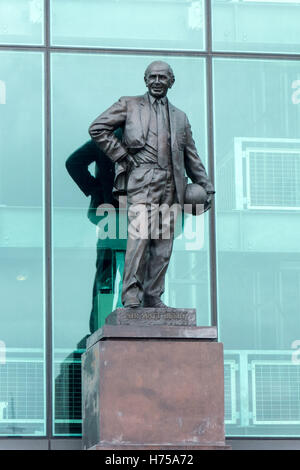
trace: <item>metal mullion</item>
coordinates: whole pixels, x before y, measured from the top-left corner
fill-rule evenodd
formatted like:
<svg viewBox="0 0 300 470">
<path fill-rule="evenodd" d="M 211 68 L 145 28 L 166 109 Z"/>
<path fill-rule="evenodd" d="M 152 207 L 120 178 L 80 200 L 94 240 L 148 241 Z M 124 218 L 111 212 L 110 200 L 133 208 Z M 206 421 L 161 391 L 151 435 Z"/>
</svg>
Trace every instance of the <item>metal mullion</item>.
<svg viewBox="0 0 300 470">
<path fill-rule="evenodd" d="M 43 52 L 45 51 L 45 47 L 43 46 L 31 45 L 33 46 L 27 45 L 20 45 L 14 44 L 8 45 L 0 44 L 0 50 L 16 51 L 37 52 Z"/>
<path fill-rule="evenodd" d="M 211 0 L 205 0 L 205 13 L 204 11 L 205 17 L 205 49 L 208 55 L 212 53 L 212 27 Z"/>
<path fill-rule="evenodd" d="M 52 390 L 53 381 L 52 378 L 53 373 L 52 368 L 52 275 L 52 227 L 51 198 L 52 194 L 51 189 L 51 125 L 50 64 L 50 1 L 44 0 L 44 45 L 45 75 L 44 79 L 45 93 L 45 149 L 44 182 L 45 218 L 45 274 L 46 296 L 46 426 L 48 442 L 48 450 L 51 446 L 53 413 Z"/>
<path fill-rule="evenodd" d="M 242 52 L 203 50 L 205 51 L 178 50 L 164 49 L 166 50 L 133 49 L 97 48 L 66 46 L 51 46 L 21 45 L 14 44 L 8 45 L 0 45 L 0 50 L 17 51 L 27 51 L 46 52 L 48 51 L 58 53 L 85 53 L 99 55 L 99 54 L 122 55 L 141 55 L 145 56 L 149 55 L 166 56 L 193 57 L 205 57 L 210 56 L 214 58 L 241 59 L 271 60 L 298 61 L 300 60 L 300 54 L 292 53 L 275 53 L 253 52 Z"/>
<path fill-rule="evenodd" d="M 206 51 L 197 51 L 166 49 L 159 50 L 153 49 L 145 49 L 115 48 L 99 47 L 95 48 L 89 47 L 63 46 L 51 46 L 51 52 L 60 53 L 85 53 L 99 55 L 99 54 L 120 55 L 136 55 L 151 56 L 155 55 L 160 56 L 171 56 L 194 57 L 202 57 L 206 55 Z"/>
<path fill-rule="evenodd" d="M 300 54 L 279 52 L 272 53 L 268 52 L 248 52 L 216 51 L 209 49 L 202 51 L 178 50 L 166 49 L 162 50 L 150 49 L 119 49 L 103 47 L 87 47 L 65 46 L 45 46 L 9 44 L 0 44 L 0 50 L 36 52 L 45 52 L 48 50 L 51 52 L 77 54 L 97 54 L 124 55 L 141 55 L 145 56 L 149 55 L 183 57 L 205 57 L 210 56 L 214 58 L 237 59 L 277 60 L 300 60 Z M 208 34 L 206 34 L 206 42 L 208 39 Z"/>
<path fill-rule="evenodd" d="M 238 52 L 214 51 L 210 54 L 215 58 L 226 58 L 230 59 L 234 58 L 239 59 L 247 59 L 268 60 L 285 60 L 283 61 L 290 60 L 300 60 L 300 54 L 273 53 L 253 52 Z"/>
<path fill-rule="evenodd" d="M 210 178 L 213 184 L 215 184 L 214 150 L 213 119 L 213 95 L 212 72 L 212 62 L 213 58 L 212 49 L 212 33 L 211 10 L 211 4 L 210 0 L 206 0 L 206 12 L 205 16 L 206 20 L 206 45 L 207 51 L 206 64 L 206 68 L 207 118 L 207 131 L 208 153 L 208 170 Z M 210 271 L 210 288 L 211 324 L 218 327 L 217 302 L 217 277 L 216 254 L 216 233 L 215 210 L 214 200 L 209 215 L 209 249 Z"/>
</svg>

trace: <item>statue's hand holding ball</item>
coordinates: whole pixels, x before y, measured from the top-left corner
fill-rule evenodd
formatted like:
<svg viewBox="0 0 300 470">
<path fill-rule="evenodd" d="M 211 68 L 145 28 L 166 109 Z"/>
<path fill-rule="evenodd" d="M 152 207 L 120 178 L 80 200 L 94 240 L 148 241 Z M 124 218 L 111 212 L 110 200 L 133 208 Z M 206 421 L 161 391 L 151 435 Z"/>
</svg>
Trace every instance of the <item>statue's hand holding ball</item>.
<svg viewBox="0 0 300 470">
<path fill-rule="evenodd" d="M 184 202 L 185 207 L 184 208 L 185 212 L 191 214 L 195 215 L 199 215 L 211 207 L 212 194 L 206 192 L 206 190 L 199 184 L 195 183 L 191 183 L 186 186 Z"/>
</svg>

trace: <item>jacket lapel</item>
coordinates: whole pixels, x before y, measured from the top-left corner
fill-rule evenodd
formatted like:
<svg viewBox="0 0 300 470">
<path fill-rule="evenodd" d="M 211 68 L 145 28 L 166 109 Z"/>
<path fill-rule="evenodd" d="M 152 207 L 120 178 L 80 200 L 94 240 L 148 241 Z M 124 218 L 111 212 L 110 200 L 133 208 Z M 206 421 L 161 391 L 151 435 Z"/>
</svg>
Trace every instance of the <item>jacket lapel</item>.
<svg viewBox="0 0 300 470">
<path fill-rule="evenodd" d="M 150 111 L 148 95 L 147 93 L 141 97 L 140 104 L 140 115 L 142 127 L 143 136 L 146 141 L 149 125 L 150 117 Z"/>
<path fill-rule="evenodd" d="M 174 106 L 168 100 L 169 110 L 170 129 L 171 137 L 171 148 L 173 148 L 175 140 L 176 134 L 176 110 Z"/>
</svg>

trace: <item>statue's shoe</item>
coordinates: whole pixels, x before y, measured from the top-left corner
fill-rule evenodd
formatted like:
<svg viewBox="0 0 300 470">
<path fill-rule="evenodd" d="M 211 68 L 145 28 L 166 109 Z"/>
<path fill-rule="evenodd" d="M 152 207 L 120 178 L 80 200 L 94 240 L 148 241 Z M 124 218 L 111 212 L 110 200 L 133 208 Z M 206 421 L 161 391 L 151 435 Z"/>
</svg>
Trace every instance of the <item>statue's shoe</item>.
<svg viewBox="0 0 300 470">
<path fill-rule="evenodd" d="M 139 303 L 137 304 L 128 304 L 124 305 L 124 308 L 136 308 L 141 307 L 141 304 Z"/>
<path fill-rule="evenodd" d="M 143 303 L 143 307 L 146 308 L 170 308 L 165 304 L 158 298 L 145 298 Z"/>
</svg>

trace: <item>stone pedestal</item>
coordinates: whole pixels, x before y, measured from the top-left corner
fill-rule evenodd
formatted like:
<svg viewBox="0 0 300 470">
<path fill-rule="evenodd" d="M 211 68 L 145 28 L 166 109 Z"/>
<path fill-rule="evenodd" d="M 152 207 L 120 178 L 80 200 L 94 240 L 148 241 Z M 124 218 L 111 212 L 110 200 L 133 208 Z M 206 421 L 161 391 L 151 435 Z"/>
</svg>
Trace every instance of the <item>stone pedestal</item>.
<svg viewBox="0 0 300 470">
<path fill-rule="evenodd" d="M 82 368 L 83 400 L 83 449 L 125 449 L 226 449 L 224 434 L 224 392 L 223 349 L 222 344 L 215 341 L 217 334 L 215 327 L 205 327 L 187 326 L 183 323 L 194 323 L 193 311 L 169 309 L 169 321 L 178 325 L 152 324 L 154 315 L 164 313 L 154 309 L 143 309 L 142 313 L 148 316 L 131 319 L 131 314 L 137 315 L 137 311 L 132 309 L 118 309 L 117 313 L 113 312 L 105 325 L 89 338 L 86 352 L 83 356 Z M 158 323 L 163 318 L 157 318 Z"/>
</svg>

